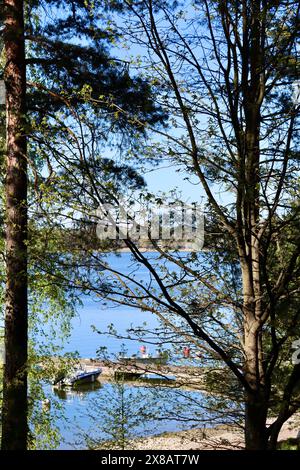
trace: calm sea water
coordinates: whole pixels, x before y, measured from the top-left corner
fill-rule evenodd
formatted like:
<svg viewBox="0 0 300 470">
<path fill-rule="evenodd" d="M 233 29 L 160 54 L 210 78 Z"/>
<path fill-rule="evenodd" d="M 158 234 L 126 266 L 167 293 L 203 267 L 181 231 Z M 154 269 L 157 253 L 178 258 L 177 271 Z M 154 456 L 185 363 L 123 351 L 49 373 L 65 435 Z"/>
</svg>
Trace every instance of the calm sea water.
<svg viewBox="0 0 300 470">
<path fill-rule="evenodd" d="M 78 310 L 78 316 L 72 320 L 72 333 L 68 343 L 64 345 L 64 352 L 71 352 L 77 351 L 81 357 L 88 358 L 94 358 L 99 347 L 106 347 L 110 354 L 119 354 L 123 342 L 129 355 L 137 353 L 141 344 L 135 341 L 130 340 L 118 339 L 108 335 L 100 335 L 94 330 L 107 331 L 108 325 L 113 324 L 117 332 L 122 336 L 127 336 L 126 331 L 128 328 L 140 326 L 146 323 L 148 329 L 152 330 L 159 325 L 157 318 L 154 314 L 125 306 L 117 306 L 110 302 L 106 302 L 94 296 L 81 296 L 82 305 Z M 124 273 L 134 275 L 135 279 L 141 283 L 145 283 L 149 282 L 150 276 L 146 268 L 133 261 L 129 253 L 123 253 L 119 255 L 112 254 L 108 256 L 108 262 L 114 268 Z M 147 253 L 146 256 L 151 258 L 152 262 L 156 264 L 157 269 L 161 269 L 155 253 Z M 156 346 L 148 346 L 148 351 L 151 355 L 156 353 Z M 176 265 L 172 264 L 172 271 L 178 271 L 179 269 Z M 152 281 L 154 287 L 156 283 Z"/>
<path fill-rule="evenodd" d="M 92 438 L 96 440 L 111 438 L 106 431 L 111 427 L 111 413 L 113 409 L 119 413 L 118 403 L 119 397 L 113 385 L 107 383 L 98 388 L 93 388 L 77 391 L 72 390 L 67 392 L 51 390 L 49 386 L 46 387 L 52 406 L 49 412 L 52 416 L 52 422 L 59 431 L 60 437 L 60 442 L 57 448 L 61 450 L 74 449 L 86 449 L 88 444 L 86 438 Z M 137 423 L 130 430 L 132 436 L 150 436 L 164 432 L 181 430 L 203 425 L 200 417 L 207 418 L 207 413 L 201 407 L 204 397 L 200 392 L 182 391 L 178 394 L 176 390 L 168 387 L 160 388 L 136 386 L 127 383 L 124 392 L 128 410 L 128 416 Z M 184 415 L 184 421 L 177 418 Z M 161 409 L 165 418 L 161 419 Z M 150 413 L 149 417 L 143 415 Z M 59 411 L 55 410 L 58 405 Z M 178 409 L 178 415 L 175 414 Z"/>
<path fill-rule="evenodd" d="M 137 353 L 139 349 L 140 343 L 129 340 L 117 339 L 108 335 L 100 335 L 94 330 L 93 326 L 99 331 L 107 331 L 108 325 L 113 324 L 118 333 L 123 336 L 127 336 L 126 331 L 128 328 L 141 326 L 146 322 L 148 328 L 152 329 L 158 326 L 157 319 L 153 313 L 138 310 L 127 306 L 118 306 L 114 305 L 110 302 L 105 302 L 92 295 L 89 297 L 84 296 L 81 298 L 83 305 L 78 310 L 78 315 L 72 322 L 72 333 L 68 343 L 63 349 L 67 352 L 71 352 L 78 351 L 80 357 L 85 357 L 90 358 L 95 357 L 99 347 L 106 347 L 110 354 L 119 354 L 123 343 L 125 346 L 129 355 Z M 134 277 L 141 283 L 149 281 L 149 273 L 145 268 L 137 265 L 132 259 L 130 253 L 123 253 L 120 255 L 109 254 L 108 261 L 113 268 L 125 273 L 131 273 L 135 270 Z M 150 353 L 155 354 L 155 347 L 149 349 Z M 151 257 L 156 256 L 151 253 Z"/>
<path fill-rule="evenodd" d="M 100 335 L 94 331 L 93 326 L 98 330 L 105 331 L 112 322 L 119 334 L 126 335 L 126 330 L 131 327 L 140 326 L 145 322 L 150 329 L 155 328 L 158 324 L 156 317 L 148 312 L 143 312 L 136 309 L 122 306 L 115 307 L 111 304 L 105 305 L 103 301 L 92 297 L 82 297 L 82 306 L 78 311 L 78 316 L 72 320 L 72 331 L 68 343 L 62 347 L 65 352 L 78 352 L 80 357 L 89 358 L 96 357 L 98 348 L 105 346 L 110 354 L 118 354 L 124 344 L 129 355 L 138 353 L 141 342 L 114 338 L 108 335 Z M 51 386 L 45 384 L 45 391 L 51 402 L 50 412 L 53 423 L 61 433 L 59 449 L 86 448 L 86 442 L 82 436 L 88 435 L 100 438 L 105 436 L 105 418 L 111 409 L 114 390 L 110 384 L 104 384 L 99 388 L 89 388 L 78 391 L 59 392 L 52 390 Z M 155 389 L 156 401 L 164 409 L 165 419 L 161 420 L 150 419 L 145 421 L 145 425 L 137 425 L 134 430 L 134 435 L 148 435 L 190 427 L 195 423 L 195 412 L 194 405 L 199 411 L 202 398 L 200 392 L 186 392 L 182 395 L 176 395 L 176 391 L 166 387 L 162 389 Z M 145 400 L 145 408 L 153 406 L 153 390 L 141 386 L 137 387 L 127 384 L 126 391 L 132 401 L 141 402 L 141 395 Z M 129 253 L 125 253 L 120 256 L 110 255 L 110 263 L 121 271 L 128 272 L 132 270 L 133 266 Z M 186 420 L 180 423 L 171 417 L 175 402 L 184 411 Z M 138 280 L 144 282 L 148 280 L 148 271 L 140 267 L 135 274 Z M 154 344 L 151 350 L 149 346 L 149 352 L 155 355 L 156 349 Z M 133 414 L 135 408 L 133 404 Z"/>
</svg>

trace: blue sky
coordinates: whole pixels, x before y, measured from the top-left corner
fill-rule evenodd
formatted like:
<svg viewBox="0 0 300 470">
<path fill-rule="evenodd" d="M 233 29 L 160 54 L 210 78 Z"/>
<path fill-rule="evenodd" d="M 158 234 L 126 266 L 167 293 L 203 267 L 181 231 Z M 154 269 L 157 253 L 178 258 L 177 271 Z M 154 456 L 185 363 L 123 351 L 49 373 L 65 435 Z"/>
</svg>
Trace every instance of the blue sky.
<svg viewBox="0 0 300 470">
<path fill-rule="evenodd" d="M 185 179 L 188 175 L 182 171 L 180 172 L 176 172 L 176 167 L 173 167 L 165 165 L 157 168 L 145 175 L 144 176 L 149 188 L 150 192 L 156 193 L 160 191 L 164 192 L 168 192 L 178 187 L 178 191 L 182 194 L 182 200 L 189 203 L 196 202 L 202 202 L 203 200 L 204 191 L 199 184 L 193 184 Z"/>
</svg>

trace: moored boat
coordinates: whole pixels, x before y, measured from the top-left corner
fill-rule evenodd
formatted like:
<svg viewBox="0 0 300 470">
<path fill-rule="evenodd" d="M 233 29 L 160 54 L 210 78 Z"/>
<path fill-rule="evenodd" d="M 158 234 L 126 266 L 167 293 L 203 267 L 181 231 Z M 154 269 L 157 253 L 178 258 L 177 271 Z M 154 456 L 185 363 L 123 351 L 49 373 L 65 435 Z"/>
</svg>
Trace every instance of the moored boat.
<svg viewBox="0 0 300 470">
<path fill-rule="evenodd" d="M 53 386 L 60 387 L 74 387 L 89 383 L 92 383 L 96 381 L 102 372 L 101 367 L 96 369 L 89 369 L 91 370 L 83 369 L 76 369 L 72 372 L 58 378 L 53 382 Z"/>
</svg>

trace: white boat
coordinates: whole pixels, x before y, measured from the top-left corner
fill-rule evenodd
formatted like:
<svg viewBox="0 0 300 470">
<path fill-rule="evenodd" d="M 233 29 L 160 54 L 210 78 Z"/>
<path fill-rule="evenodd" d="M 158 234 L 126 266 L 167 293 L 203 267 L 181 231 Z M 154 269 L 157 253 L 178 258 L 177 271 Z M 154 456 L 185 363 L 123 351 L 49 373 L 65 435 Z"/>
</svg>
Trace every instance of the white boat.
<svg viewBox="0 0 300 470">
<path fill-rule="evenodd" d="M 59 387 L 74 387 L 89 383 L 92 383 L 96 381 L 102 372 L 102 368 L 92 369 L 86 369 L 80 368 L 75 370 L 69 374 L 62 376 L 58 377 L 53 383 L 54 386 Z"/>
</svg>

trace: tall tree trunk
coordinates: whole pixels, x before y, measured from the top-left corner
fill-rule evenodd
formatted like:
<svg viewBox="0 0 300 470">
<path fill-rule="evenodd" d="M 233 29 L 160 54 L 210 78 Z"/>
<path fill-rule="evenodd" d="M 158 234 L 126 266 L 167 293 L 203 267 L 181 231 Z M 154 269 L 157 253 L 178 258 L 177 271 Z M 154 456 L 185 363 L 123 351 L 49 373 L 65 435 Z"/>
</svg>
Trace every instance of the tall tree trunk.
<svg viewBox="0 0 300 470">
<path fill-rule="evenodd" d="M 6 94 L 7 130 L 6 190 L 6 292 L 5 331 L 5 361 L 3 387 L 2 431 L 2 450 L 23 450 L 27 448 L 27 323 L 28 319 L 27 294 L 27 173 L 25 117 L 26 109 L 26 70 L 25 61 L 23 0 L 4 0 L 5 14 L 5 28 L 4 37 L 6 60 L 5 76 Z"/>
<path fill-rule="evenodd" d="M 266 426 L 267 410 L 268 409 L 265 402 L 264 397 L 261 393 L 256 393 L 252 394 L 247 393 L 246 399 L 245 410 L 245 446 L 246 450 L 267 450 L 267 441 L 268 442 Z"/>
<path fill-rule="evenodd" d="M 259 233 L 260 211 L 260 138 L 261 106 L 265 92 L 264 61 L 264 35 L 263 31 L 260 0 L 253 0 L 251 3 L 243 2 L 243 13 L 244 17 L 243 28 L 243 89 L 245 126 L 243 151 L 240 157 L 244 174 L 241 179 L 240 186 L 240 192 L 243 196 L 242 213 L 242 224 L 240 228 L 244 235 L 239 247 L 239 251 L 241 264 L 244 302 L 243 308 L 244 318 L 244 353 L 245 357 L 244 370 L 246 380 L 250 388 L 246 392 L 245 415 L 245 444 L 247 450 L 256 450 L 267 449 L 267 437 L 266 426 L 268 394 L 265 382 L 262 348 L 263 305 L 262 300 L 261 256 L 261 243 Z"/>
<path fill-rule="evenodd" d="M 245 444 L 246 450 L 262 450 L 267 448 L 267 439 L 266 424 L 268 407 L 267 400 L 267 389 L 265 383 L 262 365 L 261 350 L 261 337 L 259 324 L 253 315 L 248 310 L 245 325 L 244 343 L 245 359 L 245 377 L 250 387 L 245 396 Z"/>
</svg>

